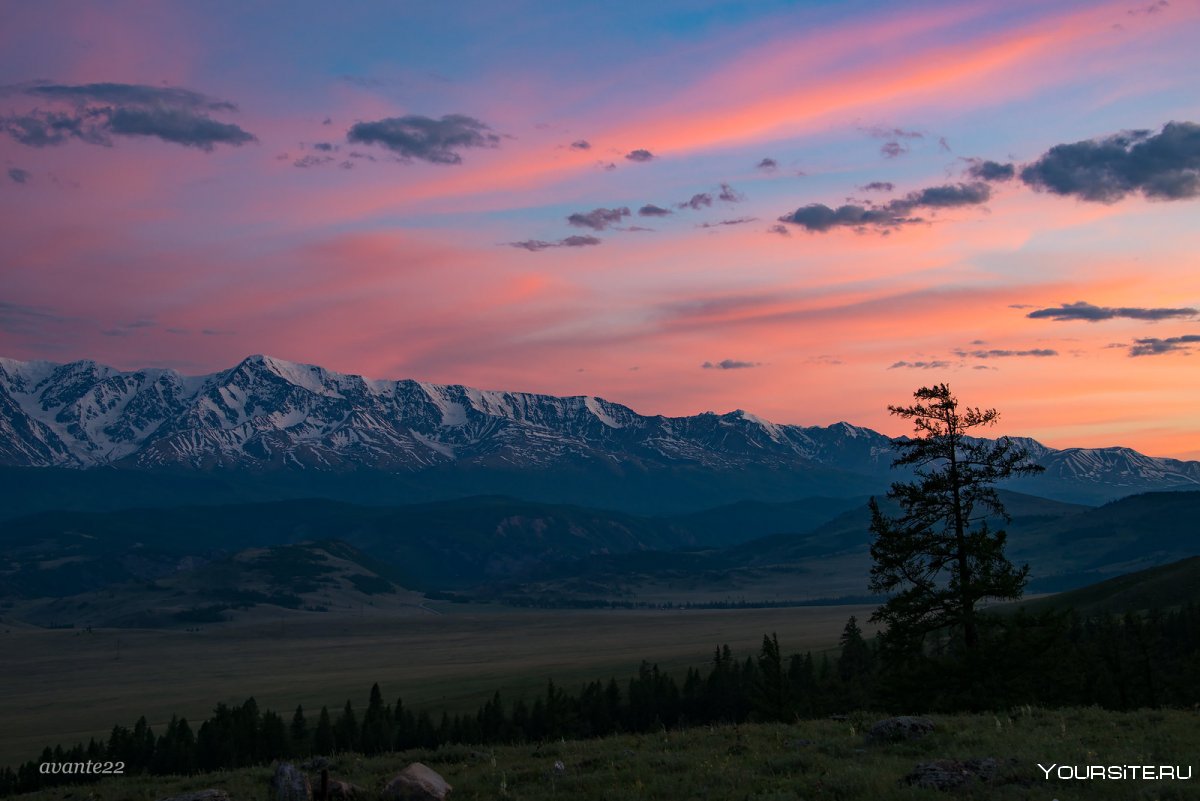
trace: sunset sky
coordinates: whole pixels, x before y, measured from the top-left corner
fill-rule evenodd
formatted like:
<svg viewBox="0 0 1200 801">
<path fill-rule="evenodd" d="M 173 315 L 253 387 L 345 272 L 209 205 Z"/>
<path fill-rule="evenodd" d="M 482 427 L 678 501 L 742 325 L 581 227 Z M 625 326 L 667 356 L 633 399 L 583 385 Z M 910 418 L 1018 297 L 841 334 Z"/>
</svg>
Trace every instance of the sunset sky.
<svg viewBox="0 0 1200 801">
<path fill-rule="evenodd" d="M 512 3 L 4 3 L 0 29 L 0 356 L 212 372 L 255 352 L 364 375 L 566 395 L 595 394 L 653 415 L 744 409 L 777 422 L 811 425 L 846 420 L 897 435 L 907 430 L 885 410 L 925 383 L 948 382 L 966 402 L 1001 409 L 1000 433 L 1031 435 L 1054 447 L 1127 445 L 1152 455 L 1200 459 L 1200 1 L 1112 2 L 662 2 Z"/>
</svg>

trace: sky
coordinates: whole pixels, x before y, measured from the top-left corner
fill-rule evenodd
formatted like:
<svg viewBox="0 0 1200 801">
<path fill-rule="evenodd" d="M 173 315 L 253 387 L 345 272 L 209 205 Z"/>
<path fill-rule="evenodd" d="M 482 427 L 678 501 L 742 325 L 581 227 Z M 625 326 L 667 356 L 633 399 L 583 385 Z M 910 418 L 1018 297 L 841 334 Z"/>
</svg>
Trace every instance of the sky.
<svg viewBox="0 0 1200 801">
<path fill-rule="evenodd" d="M 887 411 L 924 385 L 947 382 L 964 403 L 1001 410 L 997 433 L 1032 436 L 1054 447 L 1125 445 L 1152 455 L 1200 459 L 1200 1 L 1096 2 L 607 2 L 601 6 L 516 0 L 504 3 L 4 3 L 0 54 L 0 356 L 65 362 L 87 357 L 119 368 L 170 367 L 192 375 L 220 370 L 256 352 L 378 379 L 402 378 L 561 395 L 598 395 L 652 415 L 743 409 L 776 422 L 817 426 L 844 420 L 899 436 L 909 430 Z"/>
</svg>

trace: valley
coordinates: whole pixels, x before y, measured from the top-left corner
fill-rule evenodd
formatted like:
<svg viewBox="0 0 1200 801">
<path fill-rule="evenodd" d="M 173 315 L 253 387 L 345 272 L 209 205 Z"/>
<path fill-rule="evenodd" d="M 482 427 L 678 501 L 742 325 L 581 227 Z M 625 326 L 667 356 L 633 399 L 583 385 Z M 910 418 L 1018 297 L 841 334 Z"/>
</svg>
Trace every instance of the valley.
<svg viewBox="0 0 1200 801">
<path fill-rule="evenodd" d="M 742 655 L 754 652 L 765 632 L 776 632 L 788 648 L 816 651 L 834 647 L 848 615 L 869 616 L 870 607 L 820 607 L 732 610 L 540 610 L 432 603 L 429 609 L 386 610 L 368 607 L 319 615 L 262 609 L 235 623 L 167 629 L 50 629 L 10 624 L 0 625 L 0 704 L 8 724 L 0 734 L 0 766 L 29 759 L 48 744 L 105 737 L 115 722 L 128 725 L 142 714 L 159 731 L 174 713 L 202 721 L 218 702 L 238 703 L 253 695 L 261 706 L 289 714 L 299 702 L 312 714 L 327 703 L 333 712 L 348 697 L 364 703 L 371 684 L 378 681 L 391 702 L 399 694 L 406 704 L 434 712 L 473 709 L 498 689 L 509 699 L 541 693 L 548 678 L 568 688 L 586 680 L 629 677 L 644 658 L 672 670 L 707 664 L 715 647 L 726 644 Z"/>
</svg>

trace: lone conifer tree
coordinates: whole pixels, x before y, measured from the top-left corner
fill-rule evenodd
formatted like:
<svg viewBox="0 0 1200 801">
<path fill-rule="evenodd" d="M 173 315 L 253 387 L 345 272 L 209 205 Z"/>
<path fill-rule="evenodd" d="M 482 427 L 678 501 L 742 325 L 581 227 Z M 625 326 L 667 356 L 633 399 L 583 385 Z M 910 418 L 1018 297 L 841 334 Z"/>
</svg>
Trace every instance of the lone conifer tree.
<svg viewBox="0 0 1200 801">
<path fill-rule="evenodd" d="M 1040 472 L 1043 467 L 1028 463 L 1028 452 L 1004 438 L 988 442 L 968 437 L 969 430 L 994 424 L 999 416 L 995 409 L 962 408 L 946 383 L 915 391 L 916 404 L 904 407 L 888 406 L 890 413 L 914 421 L 916 436 L 892 441 L 901 453 L 892 466 L 914 466 L 916 481 L 893 483 L 887 497 L 899 503 L 901 513 L 897 518 L 883 514 L 874 498 L 870 501 L 872 542 L 871 591 L 892 595 L 870 620 L 887 624 L 887 638 L 894 644 L 918 647 L 928 633 L 949 628 L 959 631 L 965 646 L 971 650 L 978 642 L 977 604 L 986 598 L 1015 599 L 1022 594 L 1029 566 L 1015 567 L 1004 555 L 1006 533 L 989 529 L 987 517 L 1010 519 L 993 485 L 1012 476 Z"/>
</svg>

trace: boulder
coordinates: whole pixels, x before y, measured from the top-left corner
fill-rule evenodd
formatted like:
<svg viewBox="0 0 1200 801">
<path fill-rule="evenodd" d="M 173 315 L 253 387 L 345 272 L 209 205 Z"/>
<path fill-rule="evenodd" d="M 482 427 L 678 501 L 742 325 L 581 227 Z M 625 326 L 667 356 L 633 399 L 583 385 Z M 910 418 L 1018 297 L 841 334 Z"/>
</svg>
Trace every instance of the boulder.
<svg viewBox="0 0 1200 801">
<path fill-rule="evenodd" d="M 229 795 L 226 791 L 217 789 L 205 789 L 198 791 L 159 799 L 159 801 L 230 801 Z"/>
<path fill-rule="evenodd" d="M 270 784 L 272 801 L 312 801 L 312 790 L 307 776 L 293 764 L 286 762 L 282 762 L 277 765 Z"/>
<path fill-rule="evenodd" d="M 874 743 L 887 743 L 915 739 L 925 736 L 934 730 L 934 724 L 930 719 L 922 717 L 900 716 L 882 720 L 873 724 L 866 734 L 867 741 Z"/>
<path fill-rule="evenodd" d="M 386 785 L 380 797 L 382 801 L 444 801 L 453 789 L 440 774 L 421 763 L 412 763 L 389 781 Z"/>
<path fill-rule="evenodd" d="M 365 794 L 364 790 L 360 787 L 349 782 L 330 779 L 328 785 L 328 790 L 327 801 L 352 801 L 356 799 L 364 798 Z"/>
</svg>

